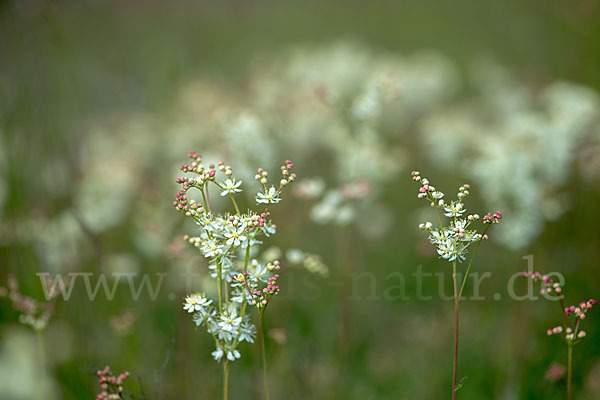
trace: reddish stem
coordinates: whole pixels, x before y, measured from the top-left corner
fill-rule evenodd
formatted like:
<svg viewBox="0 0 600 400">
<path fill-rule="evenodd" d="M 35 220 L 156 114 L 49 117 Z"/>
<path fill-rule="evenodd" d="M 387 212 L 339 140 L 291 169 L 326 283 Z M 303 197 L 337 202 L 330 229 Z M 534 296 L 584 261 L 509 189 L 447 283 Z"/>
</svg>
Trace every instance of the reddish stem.
<svg viewBox="0 0 600 400">
<path fill-rule="evenodd" d="M 453 369 L 453 375 L 452 396 L 452 400 L 456 400 L 457 380 L 457 370 L 458 348 L 459 319 L 459 303 L 457 286 L 456 275 L 456 264 L 454 261 L 453 266 L 453 274 L 454 296 L 455 313 L 454 328 L 454 346 Z"/>
</svg>

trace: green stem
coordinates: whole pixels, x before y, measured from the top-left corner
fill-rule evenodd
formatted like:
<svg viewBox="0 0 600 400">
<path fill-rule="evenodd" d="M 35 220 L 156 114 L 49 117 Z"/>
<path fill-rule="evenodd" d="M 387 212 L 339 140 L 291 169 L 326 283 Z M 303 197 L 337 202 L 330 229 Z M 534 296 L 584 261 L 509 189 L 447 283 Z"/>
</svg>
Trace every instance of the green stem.
<svg viewBox="0 0 600 400">
<path fill-rule="evenodd" d="M 203 188 L 200 189 L 202 195 L 203 201 L 203 205 L 207 211 L 208 212 L 210 212 L 210 206 L 207 202 L 207 199 Z"/>
<path fill-rule="evenodd" d="M 480 240 L 479 240 L 475 249 L 471 256 L 466 272 L 463 278 L 460 291 L 458 297 L 458 301 L 460 302 L 465 285 L 468 278 L 473 261 L 476 254 L 485 235 L 491 225 L 487 225 L 481 236 Z"/>
<path fill-rule="evenodd" d="M 443 224 L 441 218 L 438 207 L 436 205 L 435 207 L 437 216 L 439 224 L 440 224 L 440 228 L 443 232 L 444 227 L 443 229 Z"/>
<path fill-rule="evenodd" d="M 206 210 L 207 208 L 208 212 L 211 212 L 211 209 L 209 196 L 208 185 L 205 185 L 205 189 L 206 193 L 205 195 L 203 190 L 203 199 L 205 203 L 206 207 Z"/>
<path fill-rule="evenodd" d="M 247 270 L 249 259 L 250 247 L 249 245 L 246 249 L 246 252 L 244 266 L 244 272 L 248 271 Z M 245 297 L 244 300 L 244 301 L 241 307 L 240 315 L 242 318 L 244 317 L 247 305 L 247 301 Z"/>
<path fill-rule="evenodd" d="M 572 384 L 572 359 L 573 347 L 571 342 L 568 342 L 568 358 L 567 379 L 567 400 L 571 400 Z"/>
<path fill-rule="evenodd" d="M 229 193 L 229 195 L 232 201 L 235 208 L 237 214 L 239 215 L 240 213 L 240 211 L 236 201 L 232 193 Z"/>
<path fill-rule="evenodd" d="M 246 251 L 244 265 L 244 270 L 242 271 L 246 272 L 247 270 L 248 265 L 249 261 L 250 249 L 250 245 L 249 242 L 247 248 L 246 246 Z"/>
<path fill-rule="evenodd" d="M 222 288 L 222 271 L 221 267 L 218 263 L 217 266 L 217 280 L 219 303 L 219 311 L 222 312 L 223 310 Z"/>
<path fill-rule="evenodd" d="M 228 400 L 228 396 L 229 376 L 229 371 L 230 365 L 228 361 L 224 361 L 223 366 L 223 371 L 224 375 L 223 380 L 223 400 Z"/>
<path fill-rule="evenodd" d="M 267 379 L 267 371 L 265 351 L 264 338 L 263 324 L 263 320 L 264 308 L 259 314 L 259 331 L 261 348 L 262 358 L 263 370 L 264 386 L 265 400 L 269 400 L 268 384 Z"/>
<path fill-rule="evenodd" d="M 459 298 L 457 295 L 457 287 L 456 264 L 456 260 L 453 263 L 453 276 L 454 298 L 455 311 L 454 342 L 453 365 L 453 375 L 452 396 L 452 400 L 456 400 L 457 380 L 457 370 L 458 348 L 459 319 Z"/>
</svg>

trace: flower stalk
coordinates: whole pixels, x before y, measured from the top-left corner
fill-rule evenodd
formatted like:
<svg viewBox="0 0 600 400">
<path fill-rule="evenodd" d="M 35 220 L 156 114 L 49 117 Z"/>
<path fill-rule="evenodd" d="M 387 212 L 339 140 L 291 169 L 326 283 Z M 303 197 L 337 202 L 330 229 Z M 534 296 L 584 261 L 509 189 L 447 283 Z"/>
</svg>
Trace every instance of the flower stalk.
<svg viewBox="0 0 600 400">
<path fill-rule="evenodd" d="M 567 378 L 567 400 L 571 400 L 572 398 L 572 374 L 573 364 L 572 360 L 573 352 L 573 344 L 569 342 L 568 345 L 568 357 Z"/>
<path fill-rule="evenodd" d="M 263 317 L 264 313 L 264 309 L 259 312 L 259 333 L 261 349 L 262 358 L 263 372 L 263 378 L 264 388 L 265 400 L 269 400 L 268 380 L 267 375 L 267 368 L 265 351 L 264 336 Z"/>
<path fill-rule="evenodd" d="M 223 361 L 223 400 L 228 400 L 229 384 L 229 374 L 230 366 L 229 362 L 227 360 Z"/>
<path fill-rule="evenodd" d="M 240 346 L 242 342 L 254 343 L 256 328 L 246 310 L 248 305 L 256 307 L 259 314 L 260 337 L 266 398 L 268 398 L 263 322 L 266 306 L 279 291 L 278 280 L 280 267 L 279 261 L 265 261 L 250 258 L 252 248 L 257 250 L 263 239 L 276 234 L 276 227 L 271 218 L 269 207 L 280 202 L 283 188 L 295 180 L 295 174 L 290 172 L 294 164 L 287 159 L 281 167 L 282 176 L 277 186 L 269 185 L 268 172 L 260 167 L 255 179 L 259 182 L 259 189 L 254 198 L 261 211 L 241 210 L 234 196 L 242 191 L 242 182 L 234 177 L 231 167 L 222 163 L 204 165 L 200 156 L 194 152 L 190 152 L 191 163 L 181 165 L 180 170 L 189 175 L 177 178 L 176 182 L 182 186 L 172 204 L 176 209 L 192 219 L 200 227 L 198 236 L 185 235 L 184 239 L 198 249 L 208 261 L 210 274 L 215 281 L 217 297 L 215 304 L 202 293 L 195 293 L 186 297 L 183 308 L 193 316 L 194 323 L 198 326 L 204 326 L 214 340 L 216 349 L 211 353 L 214 359 L 223 364 L 223 399 L 228 400 L 230 368 L 232 363 L 241 357 Z M 217 186 L 222 197 L 229 196 L 233 208 L 232 212 L 217 213 L 209 206 L 209 185 Z M 200 191 L 202 202 L 197 202 L 188 196 L 193 189 Z M 223 180 L 216 180 L 219 173 L 224 175 Z"/>
<path fill-rule="evenodd" d="M 459 302 L 460 298 L 457 294 L 457 285 L 456 264 L 456 260 L 453 263 L 453 276 L 454 298 L 454 306 L 455 310 L 454 321 L 454 341 L 453 364 L 453 375 L 452 396 L 452 400 L 455 400 L 456 396 L 457 388 L 457 376 L 458 358 L 458 354 L 459 317 Z"/>
<path fill-rule="evenodd" d="M 456 399 L 458 388 L 458 359 L 459 337 L 459 308 L 465 286 L 476 254 L 483 240 L 487 238 L 487 232 L 491 224 L 499 223 L 503 214 L 499 211 L 493 214 L 489 213 L 483 217 L 483 222 L 486 226 L 482 234 L 471 228 L 472 224 L 480 218 L 478 214 L 463 215 L 466 211 L 463 200 L 469 193 L 470 186 L 466 184 L 460 186 L 457 195 L 457 199 L 447 203 L 444 199 L 444 193 L 438 191 L 430 183 L 428 179 L 422 177 L 418 171 L 412 171 L 413 179 L 421 184 L 417 198 L 426 199 L 436 212 L 439 228 L 435 228 L 431 222 L 420 223 L 419 228 L 428 232 L 430 242 L 435 245 L 438 255 L 452 264 L 453 295 L 454 303 L 454 335 L 453 358 L 452 390 L 451 395 L 452 400 Z M 465 274 L 459 286 L 457 271 L 457 264 L 465 261 L 471 247 L 475 243 L 475 248 L 471 255 Z M 449 220 L 449 224 L 444 226 L 440 210 Z"/>
<path fill-rule="evenodd" d="M 541 284 L 540 294 L 552 300 L 558 300 L 561 308 L 562 324 L 546 330 L 548 336 L 558 335 L 564 340 L 567 345 L 567 400 L 572 400 L 573 354 L 574 348 L 587 334 L 585 330 L 580 329 L 582 322 L 587 318 L 588 312 L 599 303 L 594 299 L 583 301 L 578 304 L 565 307 L 564 302 L 564 287 L 559 283 L 554 281 L 550 278 L 550 274 L 544 274 L 534 271 L 524 271 L 523 276 Z M 569 323 L 570 319 L 573 322 Z"/>
</svg>

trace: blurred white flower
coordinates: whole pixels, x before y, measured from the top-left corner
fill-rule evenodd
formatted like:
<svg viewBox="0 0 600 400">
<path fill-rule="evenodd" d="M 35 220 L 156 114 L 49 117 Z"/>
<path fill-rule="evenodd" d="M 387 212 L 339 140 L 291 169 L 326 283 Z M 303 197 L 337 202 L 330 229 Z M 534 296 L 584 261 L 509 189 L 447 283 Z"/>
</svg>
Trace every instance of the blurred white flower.
<svg viewBox="0 0 600 400">
<path fill-rule="evenodd" d="M 546 220 L 558 218 L 568 207 L 568 196 L 560 193 L 562 186 L 566 184 L 572 171 L 576 155 L 575 150 L 583 143 L 598 135 L 598 124 L 600 120 L 600 100 L 595 92 L 583 87 L 563 82 L 554 83 L 537 92 L 513 80 L 506 71 L 495 65 L 485 64 L 476 70 L 475 88 L 479 91 L 479 95 L 462 105 L 438 110 L 427 117 L 422 125 L 424 146 L 428 149 L 427 155 L 442 168 L 459 167 L 462 173 L 481 187 L 488 205 L 501 208 L 505 211 L 506 221 L 498 229 L 497 235 L 504 244 L 514 249 L 526 246 L 542 231 Z"/>
</svg>

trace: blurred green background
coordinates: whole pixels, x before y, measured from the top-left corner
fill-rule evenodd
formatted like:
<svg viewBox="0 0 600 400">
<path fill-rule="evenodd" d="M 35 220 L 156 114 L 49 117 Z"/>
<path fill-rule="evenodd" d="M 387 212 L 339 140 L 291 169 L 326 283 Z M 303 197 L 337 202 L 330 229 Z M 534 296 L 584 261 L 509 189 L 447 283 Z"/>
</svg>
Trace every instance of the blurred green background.
<svg viewBox="0 0 600 400">
<path fill-rule="evenodd" d="M 190 268 L 205 275 L 206 262 L 180 238 L 195 229 L 171 208 L 179 165 L 192 148 L 211 161 L 226 160 L 250 188 L 255 167 L 276 168 L 287 158 L 294 160 L 299 182 L 274 213 L 280 232 L 264 247 L 282 254 L 282 295 L 273 305 L 266 320 L 272 399 L 447 399 L 451 378 L 452 302 L 440 299 L 438 278 L 425 278 L 423 292 L 434 299 L 418 300 L 414 271 L 441 273 L 444 293 L 451 293 L 451 275 L 416 226 L 431 216 L 409 175 L 416 168 L 449 196 L 464 181 L 473 185 L 467 202 L 470 212 L 505 211 L 505 219 L 479 253 L 474 270 L 493 273 L 481 286 L 482 301 L 468 301 L 462 306 L 460 376 L 466 376 L 459 399 L 563 399 L 564 381 L 544 378 L 552 362 L 566 363 L 566 348 L 558 338 L 547 338 L 544 330 L 561 322 L 557 305 L 547 301 L 514 301 L 507 294 L 508 278 L 528 266 L 522 256 L 533 255 L 536 269 L 564 274 L 568 304 L 598 296 L 600 145 L 600 4 L 596 1 L 376 1 L 263 1 L 199 2 L 5 1 L 0 2 L 0 287 L 14 274 L 23 293 L 37 299 L 44 298 L 37 272 L 168 273 L 156 302 L 145 292 L 134 302 L 126 285 L 120 285 L 112 302 L 101 294 L 92 302 L 79 282 L 68 301 L 58 300 L 39 347 L 34 330 L 19 323 L 19 315 L 7 298 L 0 298 L 0 399 L 87 399 L 99 392 L 93 372 L 109 363 L 114 371 L 132 370 L 151 399 L 220 398 L 220 367 L 211 359 L 212 341 L 180 307 L 188 289 L 180 274 Z M 600 327 L 596 314 L 585 321 L 588 338 L 575 348 L 575 386 L 578 399 L 600 399 Z M 262 397 L 258 346 L 246 346 L 232 369 L 231 399 Z M 406 299 L 390 299 L 391 274 L 400 272 L 406 279 Z M 294 263 L 286 248 L 305 251 L 304 262 Z M 201 277 L 193 280 L 191 290 L 201 290 L 206 281 Z M 137 391 L 137 378 L 129 378 L 128 387 Z M 526 288 L 525 281 L 516 280 L 519 293 Z"/>
</svg>

